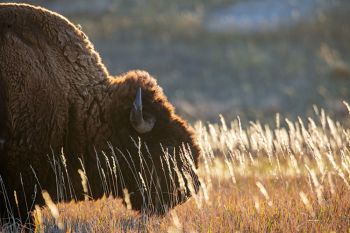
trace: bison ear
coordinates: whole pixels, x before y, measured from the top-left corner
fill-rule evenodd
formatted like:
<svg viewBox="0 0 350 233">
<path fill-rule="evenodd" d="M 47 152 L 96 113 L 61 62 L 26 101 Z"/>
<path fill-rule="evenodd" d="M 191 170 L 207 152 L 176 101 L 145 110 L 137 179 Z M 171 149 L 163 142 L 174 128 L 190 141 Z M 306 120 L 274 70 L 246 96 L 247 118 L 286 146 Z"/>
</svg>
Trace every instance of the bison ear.
<svg viewBox="0 0 350 233">
<path fill-rule="evenodd" d="M 136 96 L 130 113 L 130 122 L 133 127 L 137 132 L 142 134 L 145 133 L 150 132 L 153 128 L 156 120 L 154 116 L 150 114 L 146 114 L 149 116 L 145 119 L 144 120 L 143 112 L 142 107 L 143 109 L 142 102 L 142 95 L 141 88 L 139 87 L 136 92 Z"/>
</svg>

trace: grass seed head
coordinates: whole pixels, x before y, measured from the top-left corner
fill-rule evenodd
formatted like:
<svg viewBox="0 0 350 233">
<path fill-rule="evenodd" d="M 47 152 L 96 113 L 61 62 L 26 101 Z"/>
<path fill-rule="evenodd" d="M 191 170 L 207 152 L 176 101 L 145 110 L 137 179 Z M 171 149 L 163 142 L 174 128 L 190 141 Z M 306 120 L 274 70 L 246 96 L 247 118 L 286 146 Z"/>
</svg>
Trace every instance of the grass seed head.
<svg viewBox="0 0 350 233">
<path fill-rule="evenodd" d="M 52 200 L 49 194 L 46 190 L 44 190 L 42 191 L 42 195 L 44 199 L 44 200 L 50 211 L 56 222 L 57 227 L 61 230 L 65 229 L 64 228 L 63 222 L 61 221 L 58 208 L 54 202 Z"/>
</svg>

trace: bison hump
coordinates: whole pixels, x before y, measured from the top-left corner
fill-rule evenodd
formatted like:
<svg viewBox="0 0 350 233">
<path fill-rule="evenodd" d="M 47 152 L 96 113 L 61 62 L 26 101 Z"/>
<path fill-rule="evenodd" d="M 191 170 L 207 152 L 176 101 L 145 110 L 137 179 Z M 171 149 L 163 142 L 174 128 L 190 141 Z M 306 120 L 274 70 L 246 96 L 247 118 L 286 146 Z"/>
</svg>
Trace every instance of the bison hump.
<svg viewBox="0 0 350 233">
<path fill-rule="evenodd" d="M 15 54 L 18 45 L 25 46 L 35 54 L 35 58 L 41 64 L 50 63 L 48 68 L 50 72 L 55 72 L 56 69 L 62 69 L 69 73 L 78 74 L 66 78 L 76 79 L 81 83 L 94 81 L 98 82 L 108 77 L 108 73 L 99 56 L 85 34 L 68 20 L 62 16 L 46 9 L 25 4 L 5 3 L 0 3 L 0 47 L 10 47 L 14 52 L 11 56 L 18 56 L 24 54 Z"/>
</svg>

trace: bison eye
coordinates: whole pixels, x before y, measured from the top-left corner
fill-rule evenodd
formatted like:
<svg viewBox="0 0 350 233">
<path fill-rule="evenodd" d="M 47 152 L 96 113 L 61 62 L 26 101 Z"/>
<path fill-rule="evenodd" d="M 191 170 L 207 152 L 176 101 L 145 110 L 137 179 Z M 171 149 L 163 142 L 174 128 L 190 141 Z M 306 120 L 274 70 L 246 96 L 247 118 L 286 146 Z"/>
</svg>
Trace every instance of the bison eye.
<svg viewBox="0 0 350 233">
<path fill-rule="evenodd" d="M 133 105 L 130 112 L 130 122 L 134 129 L 141 134 L 149 132 L 153 129 L 156 120 L 155 118 L 152 114 L 148 113 L 143 114 L 142 105 L 142 96 L 141 89 L 140 86 L 137 90 L 135 99 L 133 103 Z"/>
</svg>

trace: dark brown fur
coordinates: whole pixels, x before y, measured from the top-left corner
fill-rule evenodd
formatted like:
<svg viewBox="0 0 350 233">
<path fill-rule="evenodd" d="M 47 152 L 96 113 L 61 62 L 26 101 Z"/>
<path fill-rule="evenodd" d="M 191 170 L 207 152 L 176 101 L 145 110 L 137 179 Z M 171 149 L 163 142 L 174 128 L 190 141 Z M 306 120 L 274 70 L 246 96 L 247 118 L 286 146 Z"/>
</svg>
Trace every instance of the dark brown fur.
<svg viewBox="0 0 350 233">
<path fill-rule="evenodd" d="M 140 138 L 147 145 L 159 178 L 162 165 L 160 159 L 162 151 L 159 145 L 180 147 L 183 142 L 189 144 L 196 164 L 199 156 L 199 149 L 195 141 L 193 130 L 185 121 L 175 114 L 174 109 L 155 80 L 146 71 L 131 71 L 116 77 L 111 77 L 84 33 L 62 16 L 44 9 L 23 4 L 0 4 L 0 136 L 5 138 L 5 146 L 0 152 L 0 175 L 4 181 L 11 205 L 14 206 L 13 191 L 18 193 L 19 205 L 22 212 L 32 203 L 35 183 L 37 187 L 39 196 L 41 188 L 48 190 L 54 198 L 56 191 L 55 175 L 49 161 L 53 154 L 59 155 L 62 147 L 67 159 L 68 171 L 77 199 L 83 199 L 81 181 L 76 169 L 81 168 L 78 156 L 83 157 L 91 189 L 91 194 L 95 197 L 101 197 L 103 191 L 97 165 L 96 152 L 110 151 L 108 142 L 120 150 L 115 153 L 120 164 L 126 187 L 130 191 L 133 207 L 138 210 L 145 204 L 139 193 L 135 179 L 131 178 L 131 170 L 126 168 L 128 164 L 121 158 L 121 153 L 130 154 L 136 165 L 136 169 L 140 169 L 138 154 L 132 139 Z M 144 111 L 153 114 L 157 120 L 153 130 L 145 134 L 138 134 L 129 123 L 129 115 L 138 86 L 143 90 Z M 115 194 L 120 196 L 124 184 L 118 183 L 119 191 Z M 147 154 L 145 145 L 141 150 Z M 20 181 L 22 176 L 24 186 Z M 5 206 L 0 206 L 3 212 Z M 176 155 L 174 160 L 179 160 Z"/>
</svg>

